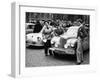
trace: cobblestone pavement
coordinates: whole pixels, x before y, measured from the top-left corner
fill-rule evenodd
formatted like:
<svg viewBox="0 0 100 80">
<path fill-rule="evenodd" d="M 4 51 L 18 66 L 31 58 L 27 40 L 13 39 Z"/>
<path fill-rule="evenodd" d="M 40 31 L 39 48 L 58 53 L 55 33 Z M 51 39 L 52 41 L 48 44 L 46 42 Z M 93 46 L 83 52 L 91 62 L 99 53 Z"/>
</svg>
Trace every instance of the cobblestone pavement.
<svg viewBox="0 0 100 80">
<path fill-rule="evenodd" d="M 55 66 L 70 65 L 76 65 L 76 60 L 75 56 L 70 55 L 56 56 L 58 57 L 50 56 L 45 56 L 44 51 L 44 49 L 40 48 L 33 47 L 29 48 L 26 48 L 26 63 L 25 61 L 26 65 L 25 63 L 26 67 L 33 67 L 48 66 Z M 84 62 L 81 64 L 89 64 L 89 51 L 86 51 L 84 54 Z"/>
</svg>

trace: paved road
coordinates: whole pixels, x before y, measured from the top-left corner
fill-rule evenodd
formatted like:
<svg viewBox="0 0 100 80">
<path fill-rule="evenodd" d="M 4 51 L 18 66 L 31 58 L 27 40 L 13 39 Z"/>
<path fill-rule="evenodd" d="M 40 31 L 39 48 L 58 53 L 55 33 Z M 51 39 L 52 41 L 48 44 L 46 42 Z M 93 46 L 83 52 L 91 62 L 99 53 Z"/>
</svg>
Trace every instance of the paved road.
<svg viewBox="0 0 100 80">
<path fill-rule="evenodd" d="M 33 47 L 29 48 L 26 48 L 26 67 L 35 67 L 39 66 L 37 67 L 42 66 L 54 66 L 69 65 L 76 65 L 76 60 L 75 56 L 68 55 L 64 56 L 56 56 L 58 57 L 50 56 L 45 56 L 44 51 L 44 49 Z M 89 51 L 88 51 L 84 53 L 84 62 L 81 64 L 89 64 Z"/>
</svg>

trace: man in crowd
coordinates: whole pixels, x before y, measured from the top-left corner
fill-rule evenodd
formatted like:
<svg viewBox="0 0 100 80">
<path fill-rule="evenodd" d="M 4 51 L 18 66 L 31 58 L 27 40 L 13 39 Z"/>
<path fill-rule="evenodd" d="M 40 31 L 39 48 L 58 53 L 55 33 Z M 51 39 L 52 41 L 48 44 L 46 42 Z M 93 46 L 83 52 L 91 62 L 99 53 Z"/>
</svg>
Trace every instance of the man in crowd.
<svg viewBox="0 0 100 80">
<path fill-rule="evenodd" d="M 38 19 L 37 21 L 34 28 L 34 33 L 37 33 L 41 31 L 42 27 L 42 26 L 39 21 Z"/>
</svg>

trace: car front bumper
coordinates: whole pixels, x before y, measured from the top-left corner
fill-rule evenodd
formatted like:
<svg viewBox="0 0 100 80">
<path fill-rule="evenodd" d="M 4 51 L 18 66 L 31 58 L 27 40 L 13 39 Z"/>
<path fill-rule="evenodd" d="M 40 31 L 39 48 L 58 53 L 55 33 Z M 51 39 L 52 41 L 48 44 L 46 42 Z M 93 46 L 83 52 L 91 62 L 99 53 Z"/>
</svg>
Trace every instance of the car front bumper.
<svg viewBox="0 0 100 80">
<path fill-rule="evenodd" d="M 38 42 L 26 41 L 26 45 L 27 47 L 30 46 L 43 46 L 43 42 Z"/>
<path fill-rule="evenodd" d="M 52 47 L 54 48 L 50 48 L 48 49 L 57 54 L 69 54 L 74 55 L 75 54 L 75 50 L 72 48 L 66 48 L 68 49 L 62 48 L 58 48 Z"/>
</svg>

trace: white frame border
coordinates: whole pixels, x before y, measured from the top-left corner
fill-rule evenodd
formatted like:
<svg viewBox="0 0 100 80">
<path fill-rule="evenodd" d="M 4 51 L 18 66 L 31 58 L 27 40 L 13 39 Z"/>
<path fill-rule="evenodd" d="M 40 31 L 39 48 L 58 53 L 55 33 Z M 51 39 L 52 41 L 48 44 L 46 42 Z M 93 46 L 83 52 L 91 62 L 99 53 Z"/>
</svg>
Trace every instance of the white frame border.
<svg viewBox="0 0 100 80">
<path fill-rule="evenodd" d="M 21 65 L 22 61 L 21 63 L 21 56 L 22 54 L 20 53 L 21 49 L 20 51 L 21 47 L 20 45 L 21 43 L 20 39 L 21 33 L 20 28 L 23 28 L 20 25 L 20 7 L 23 6 L 37 7 L 39 8 L 43 7 L 41 8 L 48 8 L 63 9 L 68 9 L 83 10 L 89 10 L 90 12 L 93 11 L 92 20 L 93 23 L 90 25 L 92 25 L 92 29 L 90 26 L 91 31 L 90 32 L 91 39 L 92 41 L 90 43 L 93 45 L 93 41 L 94 43 L 93 38 L 95 38 L 95 32 L 94 34 L 92 33 L 95 29 L 95 27 L 93 27 L 95 24 L 95 15 L 96 9 L 94 8 L 86 8 L 80 7 L 76 8 L 76 7 L 74 8 L 70 6 L 70 8 L 68 5 L 68 8 L 56 7 L 47 7 L 43 6 L 45 7 L 41 6 L 32 6 L 32 4 L 20 3 L 14 3 L 16 2 L 12 3 L 12 35 L 11 33 L 12 37 L 12 53 L 11 58 L 12 56 L 11 68 L 12 66 L 11 71 L 11 75 L 15 77 L 27 76 L 40 75 L 51 75 L 51 74 L 55 75 L 56 73 L 60 73 L 60 74 L 65 72 L 66 73 L 73 73 L 80 72 L 78 73 L 83 72 L 95 72 L 96 70 L 95 71 L 96 67 L 96 60 L 94 60 L 93 59 L 97 59 L 96 58 L 97 54 L 95 57 L 94 54 L 92 54 L 93 58 L 92 61 L 93 61 L 93 63 L 89 65 L 72 66 L 67 66 L 67 69 L 65 66 L 51 67 L 38 67 L 33 69 L 27 70 Z M 92 53 L 96 51 L 94 50 L 92 50 Z M 94 49 L 93 48 L 93 47 L 92 48 L 90 44 L 90 48 Z M 39 72 L 43 72 L 44 73 L 39 73 Z M 34 73 L 35 71 L 35 75 Z M 71 70 L 72 69 L 74 70 Z M 30 72 L 31 71 L 33 72 Z"/>
</svg>

